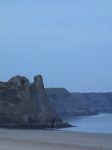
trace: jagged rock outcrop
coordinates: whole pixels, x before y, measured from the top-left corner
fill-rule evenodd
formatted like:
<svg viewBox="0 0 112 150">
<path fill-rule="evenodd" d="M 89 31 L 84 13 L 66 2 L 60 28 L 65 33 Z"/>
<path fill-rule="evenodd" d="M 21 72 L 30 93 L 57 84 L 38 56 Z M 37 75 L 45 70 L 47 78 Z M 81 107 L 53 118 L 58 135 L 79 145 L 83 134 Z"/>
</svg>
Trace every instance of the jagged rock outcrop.
<svg viewBox="0 0 112 150">
<path fill-rule="evenodd" d="M 92 115 L 97 114 L 97 112 L 94 106 L 90 104 L 87 102 L 83 101 L 83 99 L 79 99 L 74 95 L 73 94 L 68 92 L 66 89 L 62 88 L 48 88 L 47 87 L 46 92 L 51 103 L 53 107 L 59 114 L 60 115 Z"/>
<path fill-rule="evenodd" d="M 112 112 L 112 93 L 71 93 L 66 90 L 67 89 L 59 88 L 48 88 L 47 87 L 46 92 L 50 101 L 53 106 L 53 107 L 59 114 L 60 115 L 92 115 L 105 112 Z"/>
<path fill-rule="evenodd" d="M 0 127 L 27 127 L 31 128 L 44 127 L 56 127 L 67 126 L 67 124 L 63 123 L 61 119 L 58 116 L 56 112 L 53 108 L 47 97 L 44 87 L 43 80 L 41 75 L 39 75 L 34 77 L 34 82 L 31 84 L 27 78 L 22 76 L 16 76 L 12 78 L 7 82 L 0 82 Z"/>
</svg>

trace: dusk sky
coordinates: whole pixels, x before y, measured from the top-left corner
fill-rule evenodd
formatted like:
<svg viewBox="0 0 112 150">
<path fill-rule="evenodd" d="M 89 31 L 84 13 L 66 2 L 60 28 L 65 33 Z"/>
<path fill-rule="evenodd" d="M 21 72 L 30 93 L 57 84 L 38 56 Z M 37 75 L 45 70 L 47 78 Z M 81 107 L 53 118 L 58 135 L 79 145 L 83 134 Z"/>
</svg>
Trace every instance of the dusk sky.
<svg viewBox="0 0 112 150">
<path fill-rule="evenodd" d="M 112 92 L 112 0 L 0 0 L 0 81 L 8 81 L 12 76 L 19 75 L 26 76 L 32 83 L 34 75 L 40 74 L 43 76 L 44 82 L 45 87 L 63 87 L 72 92 Z"/>
</svg>

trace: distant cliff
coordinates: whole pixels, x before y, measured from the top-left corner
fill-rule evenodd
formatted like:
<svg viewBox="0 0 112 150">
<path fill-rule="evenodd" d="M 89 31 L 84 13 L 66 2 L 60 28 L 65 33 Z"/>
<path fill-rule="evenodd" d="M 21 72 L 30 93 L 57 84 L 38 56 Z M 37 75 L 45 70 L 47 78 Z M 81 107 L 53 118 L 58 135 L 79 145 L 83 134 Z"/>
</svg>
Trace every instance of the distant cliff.
<svg viewBox="0 0 112 150">
<path fill-rule="evenodd" d="M 48 88 L 47 87 L 46 92 L 51 103 L 53 107 L 59 114 L 60 115 L 91 115 L 89 114 L 93 115 L 98 113 L 97 112 L 94 106 L 80 98 L 77 97 L 77 95 L 71 93 L 66 90 L 67 89 L 61 88 Z"/>
<path fill-rule="evenodd" d="M 47 87 L 46 92 L 50 101 L 53 106 L 54 109 L 61 115 L 93 115 L 102 112 L 112 112 L 112 93 L 71 93 L 66 90 L 67 89 L 61 88 L 48 88 Z"/>
<path fill-rule="evenodd" d="M 31 128 L 38 127 L 55 127 L 67 125 L 62 122 L 62 121 L 58 116 L 56 112 L 53 108 L 47 97 L 44 87 L 42 76 L 39 75 L 34 77 L 34 82 L 31 84 L 27 78 L 22 76 L 16 76 L 12 78 L 7 82 L 0 82 L 0 127 L 27 127 Z"/>
<path fill-rule="evenodd" d="M 108 113 L 112 113 L 112 92 L 108 92 L 110 93 L 74 93 L 71 95 L 75 95 L 77 99 L 83 100 L 83 101 L 88 103 L 94 107 L 97 111 L 99 113 L 107 112 Z"/>
</svg>

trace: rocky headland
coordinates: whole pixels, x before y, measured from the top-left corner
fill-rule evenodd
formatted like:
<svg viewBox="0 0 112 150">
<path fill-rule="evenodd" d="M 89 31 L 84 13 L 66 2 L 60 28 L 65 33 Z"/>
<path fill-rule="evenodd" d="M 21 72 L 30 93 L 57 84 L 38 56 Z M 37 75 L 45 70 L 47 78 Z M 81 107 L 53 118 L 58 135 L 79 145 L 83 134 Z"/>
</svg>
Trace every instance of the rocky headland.
<svg viewBox="0 0 112 150">
<path fill-rule="evenodd" d="M 63 88 L 47 88 L 46 91 L 48 97 L 54 109 L 58 112 L 60 116 L 67 115 L 95 115 L 99 113 L 112 113 L 112 93 L 71 93 L 65 89 Z"/>
<path fill-rule="evenodd" d="M 72 95 L 75 95 L 77 99 L 83 100 L 85 103 L 88 103 L 94 107 L 98 113 L 112 113 L 112 92 L 102 93 L 96 93 L 93 92 L 89 93 L 72 93 Z"/>
<path fill-rule="evenodd" d="M 68 126 L 68 124 L 64 123 L 63 122 L 59 117 L 57 113 L 53 108 L 47 97 L 43 82 L 42 76 L 40 75 L 35 76 L 34 78 L 34 82 L 32 83 L 30 83 L 28 79 L 26 77 L 17 75 L 9 80 L 8 82 L 0 82 L 0 127 L 20 128 L 32 128 L 57 127 L 61 127 Z"/>
</svg>

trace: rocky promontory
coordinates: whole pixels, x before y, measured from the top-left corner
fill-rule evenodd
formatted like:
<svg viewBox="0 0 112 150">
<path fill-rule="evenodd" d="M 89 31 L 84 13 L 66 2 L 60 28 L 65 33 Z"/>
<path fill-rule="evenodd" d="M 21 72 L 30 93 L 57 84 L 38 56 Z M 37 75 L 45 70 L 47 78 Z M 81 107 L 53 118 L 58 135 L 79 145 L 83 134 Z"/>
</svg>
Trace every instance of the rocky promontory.
<svg viewBox="0 0 112 150">
<path fill-rule="evenodd" d="M 67 126 L 67 124 L 62 121 L 58 116 L 56 112 L 53 108 L 47 97 L 43 82 L 42 76 L 40 75 L 35 76 L 34 78 L 34 82 L 32 83 L 30 83 L 28 79 L 26 77 L 17 75 L 9 80 L 8 82 L 0 82 L 0 127 L 8 127 L 15 128 L 13 127 L 22 128 L 34 128 L 53 127 L 60 127 Z"/>
<path fill-rule="evenodd" d="M 47 88 L 46 91 L 48 97 L 54 109 L 58 112 L 60 116 L 67 115 L 95 115 L 99 113 L 112 113 L 112 92 L 108 93 L 76 93 L 78 92 L 71 93 L 65 89 L 63 88 Z"/>
<path fill-rule="evenodd" d="M 60 116 L 77 115 L 93 115 L 97 114 L 97 111 L 93 105 L 88 102 L 84 101 L 83 99 L 79 98 L 74 94 L 70 93 L 70 92 L 63 88 L 47 88 L 46 91 L 48 97 L 54 109 L 58 112 Z"/>
</svg>

